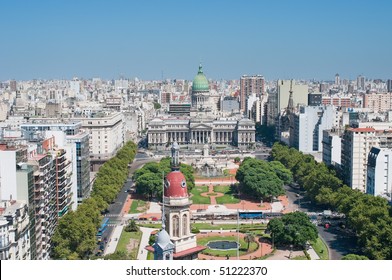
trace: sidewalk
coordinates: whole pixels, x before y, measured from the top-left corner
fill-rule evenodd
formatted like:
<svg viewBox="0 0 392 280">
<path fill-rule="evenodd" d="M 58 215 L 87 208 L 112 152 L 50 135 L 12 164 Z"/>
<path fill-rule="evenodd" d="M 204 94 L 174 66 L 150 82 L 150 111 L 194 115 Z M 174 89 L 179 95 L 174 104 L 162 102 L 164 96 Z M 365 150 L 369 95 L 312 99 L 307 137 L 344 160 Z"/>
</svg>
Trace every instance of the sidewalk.
<svg viewBox="0 0 392 280">
<path fill-rule="evenodd" d="M 106 255 L 114 253 L 116 249 L 117 245 L 121 235 L 122 231 L 124 227 L 123 225 L 119 226 L 116 226 L 113 231 L 107 246 L 105 250 L 104 255 Z"/>
<path fill-rule="evenodd" d="M 312 261 L 313 260 L 320 260 L 320 258 L 313 248 L 311 246 L 307 251 L 307 252 L 310 256 Z"/>
<path fill-rule="evenodd" d="M 142 233 L 142 237 L 139 245 L 139 249 L 138 253 L 137 260 L 147 260 L 147 255 L 148 251 L 144 248 L 149 245 L 148 243 L 150 236 L 151 232 L 158 230 L 155 228 L 151 228 L 139 227 L 139 228 Z"/>
</svg>

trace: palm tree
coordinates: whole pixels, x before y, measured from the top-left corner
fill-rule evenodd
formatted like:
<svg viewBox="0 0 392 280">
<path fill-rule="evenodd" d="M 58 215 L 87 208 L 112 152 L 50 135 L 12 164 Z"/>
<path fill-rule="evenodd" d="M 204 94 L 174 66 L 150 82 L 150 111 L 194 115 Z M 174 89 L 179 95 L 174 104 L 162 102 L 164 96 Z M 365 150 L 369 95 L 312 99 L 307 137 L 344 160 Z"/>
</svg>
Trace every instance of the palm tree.
<svg viewBox="0 0 392 280">
<path fill-rule="evenodd" d="M 251 242 L 255 242 L 255 237 L 253 233 L 247 233 L 244 238 L 244 239 L 247 243 L 247 251 L 249 250 L 250 244 Z"/>
</svg>

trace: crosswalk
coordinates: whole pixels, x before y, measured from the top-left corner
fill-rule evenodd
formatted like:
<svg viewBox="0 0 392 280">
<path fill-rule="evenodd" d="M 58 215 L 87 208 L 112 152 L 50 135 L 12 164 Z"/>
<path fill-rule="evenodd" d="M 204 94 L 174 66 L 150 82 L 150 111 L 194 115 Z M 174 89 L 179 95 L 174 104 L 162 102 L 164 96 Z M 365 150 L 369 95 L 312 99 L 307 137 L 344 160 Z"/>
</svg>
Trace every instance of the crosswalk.
<svg viewBox="0 0 392 280">
<path fill-rule="evenodd" d="M 107 214 L 103 216 L 107 217 L 123 217 L 123 215 L 121 214 Z"/>
</svg>

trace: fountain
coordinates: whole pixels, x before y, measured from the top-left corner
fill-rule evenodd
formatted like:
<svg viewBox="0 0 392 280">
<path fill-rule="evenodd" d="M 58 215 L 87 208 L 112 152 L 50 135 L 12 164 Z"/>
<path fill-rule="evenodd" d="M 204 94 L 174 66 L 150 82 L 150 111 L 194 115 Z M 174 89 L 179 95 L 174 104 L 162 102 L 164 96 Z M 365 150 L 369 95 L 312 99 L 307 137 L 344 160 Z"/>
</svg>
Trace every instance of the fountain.
<svg viewBox="0 0 392 280">
<path fill-rule="evenodd" d="M 219 250 L 230 250 L 237 249 L 238 245 L 238 243 L 234 241 L 220 240 L 218 241 L 211 241 L 207 243 L 207 245 L 210 249 Z"/>
</svg>

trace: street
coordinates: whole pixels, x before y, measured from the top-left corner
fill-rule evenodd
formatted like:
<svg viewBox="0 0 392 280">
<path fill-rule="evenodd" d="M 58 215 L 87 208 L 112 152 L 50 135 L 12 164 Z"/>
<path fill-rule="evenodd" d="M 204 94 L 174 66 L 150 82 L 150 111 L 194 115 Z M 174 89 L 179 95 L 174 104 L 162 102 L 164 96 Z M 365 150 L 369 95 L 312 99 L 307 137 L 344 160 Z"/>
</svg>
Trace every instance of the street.
<svg viewBox="0 0 392 280">
<path fill-rule="evenodd" d="M 126 201 L 129 197 L 127 190 L 131 187 L 133 182 L 130 177 L 125 183 L 119 193 L 114 203 L 110 204 L 108 208 L 108 213 L 104 216 L 109 218 L 109 225 L 102 235 L 102 240 L 110 240 L 115 226 L 121 224 L 123 220 L 123 215 L 128 213 L 122 213 L 122 210 Z M 148 162 L 157 161 L 157 159 L 151 158 L 144 154 L 138 153 L 136 156 L 134 161 L 131 165 L 129 169 L 130 174 L 134 174 L 132 173 Z M 107 245 L 105 243 L 105 251 Z"/>
<path fill-rule="evenodd" d="M 337 226 L 332 226 L 327 229 L 322 226 L 317 226 L 318 233 L 327 245 L 329 249 L 329 255 L 331 260 L 340 260 L 344 255 L 352 253 L 358 253 L 356 242 L 356 238 L 346 231 Z M 299 189 L 288 186 L 284 186 L 289 202 L 289 209 L 293 211 L 297 209 L 303 212 L 321 212 L 326 209 L 323 209 L 314 205 L 304 198 L 301 191 Z"/>
</svg>

